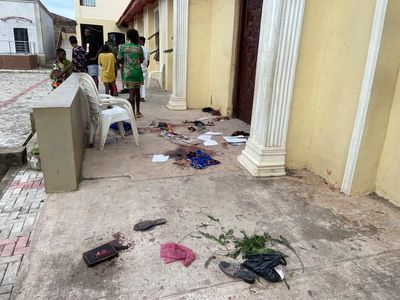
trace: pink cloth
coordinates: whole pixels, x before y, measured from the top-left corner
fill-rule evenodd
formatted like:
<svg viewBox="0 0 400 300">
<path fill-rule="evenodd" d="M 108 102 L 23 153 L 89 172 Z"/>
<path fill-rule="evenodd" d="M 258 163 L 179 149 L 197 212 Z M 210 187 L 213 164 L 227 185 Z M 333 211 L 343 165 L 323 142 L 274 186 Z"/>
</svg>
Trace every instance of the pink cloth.
<svg viewBox="0 0 400 300">
<path fill-rule="evenodd" d="M 195 255 L 192 250 L 182 245 L 181 245 L 174 243 L 165 243 L 161 245 L 160 256 L 163 261 L 167 264 L 176 261 L 181 261 L 185 267 L 189 266 L 195 259 Z"/>
</svg>

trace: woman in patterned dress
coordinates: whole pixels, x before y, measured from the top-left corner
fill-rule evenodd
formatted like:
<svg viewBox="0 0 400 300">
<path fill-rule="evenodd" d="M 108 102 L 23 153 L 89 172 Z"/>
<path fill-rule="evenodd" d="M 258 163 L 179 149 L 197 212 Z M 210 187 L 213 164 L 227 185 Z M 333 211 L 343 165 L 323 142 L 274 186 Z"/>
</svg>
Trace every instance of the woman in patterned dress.
<svg viewBox="0 0 400 300">
<path fill-rule="evenodd" d="M 127 36 L 130 42 L 125 44 L 120 45 L 117 58 L 122 65 L 122 79 L 124 84 L 129 92 L 129 101 L 131 104 L 134 111 L 136 111 L 136 117 L 139 118 L 143 116 L 140 111 L 140 87 L 143 83 L 144 80 L 141 65 L 144 59 L 144 56 L 142 48 L 139 44 L 139 35 L 137 31 L 133 29 L 128 29 Z"/>
</svg>

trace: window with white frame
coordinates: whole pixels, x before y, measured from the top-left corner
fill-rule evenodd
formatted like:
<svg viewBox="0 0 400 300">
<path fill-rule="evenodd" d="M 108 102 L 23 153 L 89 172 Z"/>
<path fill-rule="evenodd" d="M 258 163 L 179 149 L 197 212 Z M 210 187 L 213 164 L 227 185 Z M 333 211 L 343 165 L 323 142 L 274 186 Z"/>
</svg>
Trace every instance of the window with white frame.
<svg viewBox="0 0 400 300">
<path fill-rule="evenodd" d="M 80 0 L 80 5 L 83 6 L 95 7 L 96 5 L 96 0 Z"/>
</svg>

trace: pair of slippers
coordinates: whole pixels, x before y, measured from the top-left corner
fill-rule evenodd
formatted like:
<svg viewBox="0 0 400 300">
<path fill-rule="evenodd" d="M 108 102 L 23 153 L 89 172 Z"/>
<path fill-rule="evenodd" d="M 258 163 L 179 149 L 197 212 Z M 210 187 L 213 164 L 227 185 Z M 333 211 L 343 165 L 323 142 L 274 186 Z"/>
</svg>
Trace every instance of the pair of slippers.
<svg viewBox="0 0 400 300">
<path fill-rule="evenodd" d="M 137 223 L 134 227 L 134 230 L 137 231 L 148 231 L 154 229 L 156 225 L 157 226 L 162 225 L 166 223 L 166 219 L 162 218 L 155 220 L 148 220 Z"/>
</svg>

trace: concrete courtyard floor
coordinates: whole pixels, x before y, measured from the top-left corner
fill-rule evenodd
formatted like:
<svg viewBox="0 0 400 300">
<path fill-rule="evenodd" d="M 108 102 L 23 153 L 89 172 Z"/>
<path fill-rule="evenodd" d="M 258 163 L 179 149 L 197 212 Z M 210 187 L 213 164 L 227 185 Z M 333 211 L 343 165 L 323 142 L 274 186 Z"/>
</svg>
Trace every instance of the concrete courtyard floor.
<svg viewBox="0 0 400 300">
<path fill-rule="evenodd" d="M 217 138 L 220 145 L 208 148 L 222 164 L 203 170 L 195 170 L 188 166 L 179 166 L 170 161 L 163 163 L 151 163 L 152 154 L 164 154 L 179 147 L 152 132 L 140 134 L 141 146 L 135 148 L 131 137 L 122 140 L 111 135 L 103 152 L 95 148 L 86 151 L 80 187 L 76 192 L 48 195 L 36 229 L 30 252 L 24 260 L 13 298 L 18 299 L 400 299 L 400 210 L 387 202 L 373 197 L 346 197 L 314 175 L 304 171 L 292 171 L 290 177 L 255 179 L 241 168 L 236 159 L 245 146 L 223 146 L 221 138 Z M 267 232 L 275 236 L 282 235 L 290 241 L 304 262 L 304 272 L 295 256 L 283 249 L 289 256 L 287 270 L 296 272 L 289 282 L 290 290 L 282 283 L 271 284 L 262 280 L 252 286 L 224 275 L 218 268 L 218 258 L 205 269 L 204 262 L 219 247 L 210 240 L 184 237 L 195 230 L 197 224 L 210 223 L 207 214 L 217 217 L 227 229 L 232 228 L 238 237 L 243 229 L 249 234 Z M 206 115 L 198 110 L 171 113 L 163 106 L 168 98 L 166 94 L 153 92 L 142 108 L 145 118 L 139 120 L 139 127 L 146 127 L 153 119 L 166 119 L 170 121 L 190 120 Z M 119 257 L 91 268 L 86 267 L 81 254 L 112 239 L 114 234 L 121 234 L 126 242 L 133 243 L 129 250 L 120 252 Z M 182 243 L 196 253 L 196 260 L 187 268 L 178 262 L 166 265 L 159 259 L 160 243 L 177 242 L 183 239 Z M 151 231 L 142 233 L 133 231 L 133 226 L 137 221 L 165 217 L 168 223 Z M 249 130 L 249 126 L 238 120 L 216 122 L 215 131 L 221 131 L 228 135 L 237 130 Z M 175 126 L 175 131 L 188 134 L 188 128 Z M 208 231 L 218 233 L 217 227 L 209 227 Z"/>
</svg>

